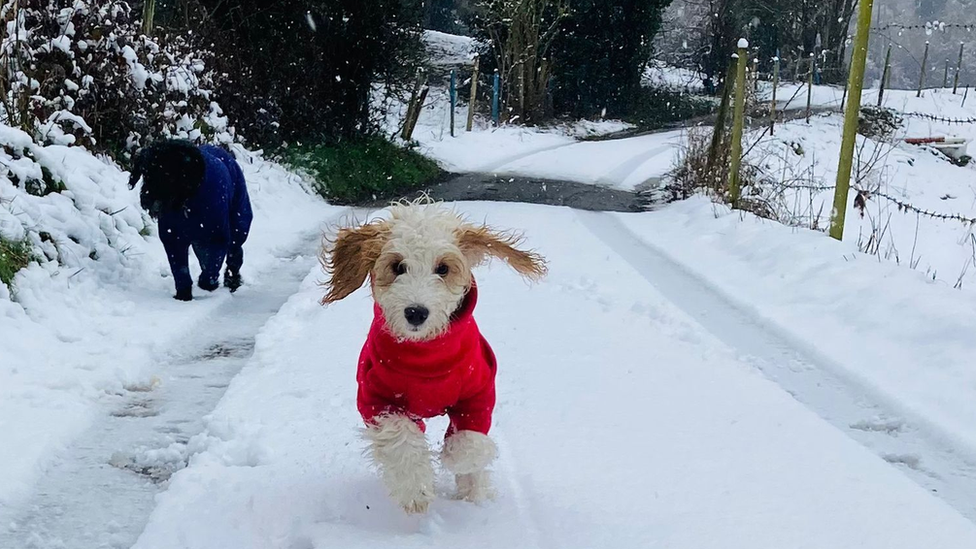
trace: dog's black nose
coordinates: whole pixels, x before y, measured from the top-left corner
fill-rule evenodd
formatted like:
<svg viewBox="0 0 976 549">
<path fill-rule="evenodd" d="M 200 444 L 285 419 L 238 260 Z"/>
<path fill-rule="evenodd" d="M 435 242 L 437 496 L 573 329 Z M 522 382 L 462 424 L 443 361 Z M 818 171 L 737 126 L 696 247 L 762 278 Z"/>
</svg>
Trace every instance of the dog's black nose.
<svg viewBox="0 0 976 549">
<path fill-rule="evenodd" d="M 405 308 L 404 313 L 406 319 L 412 326 L 420 326 L 426 321 L 429 315 L 429 311 L 426 307 L 419 306 L 412 306 Z"/>
</svg>

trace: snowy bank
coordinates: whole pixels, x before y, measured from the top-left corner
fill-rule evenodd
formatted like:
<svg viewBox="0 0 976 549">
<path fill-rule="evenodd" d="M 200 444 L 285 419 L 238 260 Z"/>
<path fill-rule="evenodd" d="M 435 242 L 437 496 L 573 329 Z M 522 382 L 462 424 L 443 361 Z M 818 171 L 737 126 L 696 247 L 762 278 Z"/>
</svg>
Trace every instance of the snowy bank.
<svg viewBox="0 0 976 549">
<path fill-rule="evenodd" d="M 799 345 L 824 358 L 841 377 L 851 378 L 898 415 L 889 421 L 911 419 L 934 436 L 946 439 L 954 446 L 964 448 L 963 456 L 976 456 L 976 373 L 971 366 L 976 349 L 971 327 L 976 326 L 976 295 L 953 289 L 912 270 L 858 252 L 853 242 L 837 242 L 820 233 L 794 229 L 739 213 L 698 198 L 674 205 L 652 215 L 619 216 L 642 239 L 662 250 L 774 326 L 782 327 Z M 926 463 L 917 464 L 924 471 Z"/>
<path fill-rule="evenodd" d="M 976 167 L 956 165 L 934 149 L 904 143 L 905 138 L 954 137 L 976 140 L 976 124 L 951 124 L 913 116 L 904 116 L 902 124 L 891 136 L 868 139 L 858 135 L 856 150 L 861 159 L 851 182 L 855 188 L 870 191 L 863 214 L 853 208 L 857 192 L 851 192 L 845 228 L 845 239 L 882 258 L 913 268 L 942 283 L 965 289 L 976 282 L 975 241 L 971 224 L 939 219 L 904 208 L 904 204 L 929 212 L 976 219 Z M 785 224 L 824 229 L 829 226 L 843 123 L 840 114 L 815 115 L 809 123 L 799 120 L 777 125 L 773 137 L 756 129 L 744 138 L 748 152 L 746 162 L 762 169 L 763 178 L 773 182 L 763 185 L 760 196 Z M 962 97 L 946 93 L 931 92 L 919 99 L 905 92 L 886 92 L 886 103 L 896 106 L 898 112 L 927 114 L 959 119 L 976 118 L 976 105 L 961 106 Z"/>
</svg>

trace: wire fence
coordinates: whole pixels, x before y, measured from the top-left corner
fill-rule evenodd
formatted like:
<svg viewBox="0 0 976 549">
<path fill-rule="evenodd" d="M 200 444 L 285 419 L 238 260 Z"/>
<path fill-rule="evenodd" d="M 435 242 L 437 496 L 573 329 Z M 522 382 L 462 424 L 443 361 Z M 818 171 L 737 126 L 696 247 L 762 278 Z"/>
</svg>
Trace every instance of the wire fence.
<svg viewBox="0 0 976 549">
<path fill-rule="evenodd" d="M 947 30 L 963 30 L 970 32 L 976 29 L 976 24 L 947 23 L 939 22 L 930 22 L 919 24 L 911 24 L 889 23 L 881 26 L 871 27 L 871 32 L 885 32 L 892 29 L 899 30 L 921 30 L 927 32 L 936 32 L 934 31 L 944 32 Z"/>
<path fill-rule="evenodd" d="M 945 123 L 951 125 L 963 125 L 976 123 L 976 118 L 955 118 L 916 112 L 905 112 L 903 113 L 898 113 L 902 116 L 916 118 L 927 119 L 933 121 Z"/>
</svg>

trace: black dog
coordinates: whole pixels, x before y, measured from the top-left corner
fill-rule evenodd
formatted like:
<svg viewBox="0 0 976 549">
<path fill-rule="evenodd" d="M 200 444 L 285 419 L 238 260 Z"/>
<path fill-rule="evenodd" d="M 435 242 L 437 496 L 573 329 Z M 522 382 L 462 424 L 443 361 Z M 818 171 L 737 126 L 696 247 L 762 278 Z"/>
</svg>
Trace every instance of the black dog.
<svg viewBox="0 0 976 549">
<path fill-rule="evenodd" d="M 165 248 L 176 285 L 176 300 L 192 301 L 192 280 L 189 273 L 188 255 L 191 245 L 203 271 L 197 283 L 202 290 L 211 291 L 218 289 L 220 271 L 225 259 L 227 267 L 223 284 L 233 292 L 243 284 L 240 272 L 243 262 L 243 245 L 248 236 L 253 216 L 245 181 L 241 168 L 229 152 L 214 146 L 197 146 L 183 140 L 160 140 L 143 149 L 136 158 L 129 182 L 130 188 L 134 188 L 141 177 L 143 181 L 140 197 L 142 206 L 159 224 L 160 238 Z"/>
</svg>

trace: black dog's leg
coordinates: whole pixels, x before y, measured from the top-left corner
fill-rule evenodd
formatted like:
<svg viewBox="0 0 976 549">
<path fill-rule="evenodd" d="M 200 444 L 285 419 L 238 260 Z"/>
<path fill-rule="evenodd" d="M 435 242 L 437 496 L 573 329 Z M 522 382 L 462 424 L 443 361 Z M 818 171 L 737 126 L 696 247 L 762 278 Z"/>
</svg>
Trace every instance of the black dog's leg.
<svg viewBox="0 0 976 549">
<path fill-rule="evenodd" d="M 189 270 L 189 244 L 187 241 L 177 237 L 171 237 L 169 238 L 162 238 L 163 243 L 174 279 L 176 288 L 176 293 L 175 298 L 181 301 L 192 301 L 192 280 Z"/>
<path fill-rule="evenodd" d="M 243 264 L 243 248 L 235 242 L 231 244 L 227 254 L 227 269 L 224 276 L 224 285 L 233 292 L 240 288 L 243 282 L 240 272 Z"/>
<path fill-rule="evenodd" d="M 205 291 L 213 291 L 219 288 L 219 283 L 220 271 L 227 253 L 225 246 L 199 243 L 193 243 L 193 250 L 200 264 L 202 272 L 198 281 L 198 286 Z"/>
</svg>

